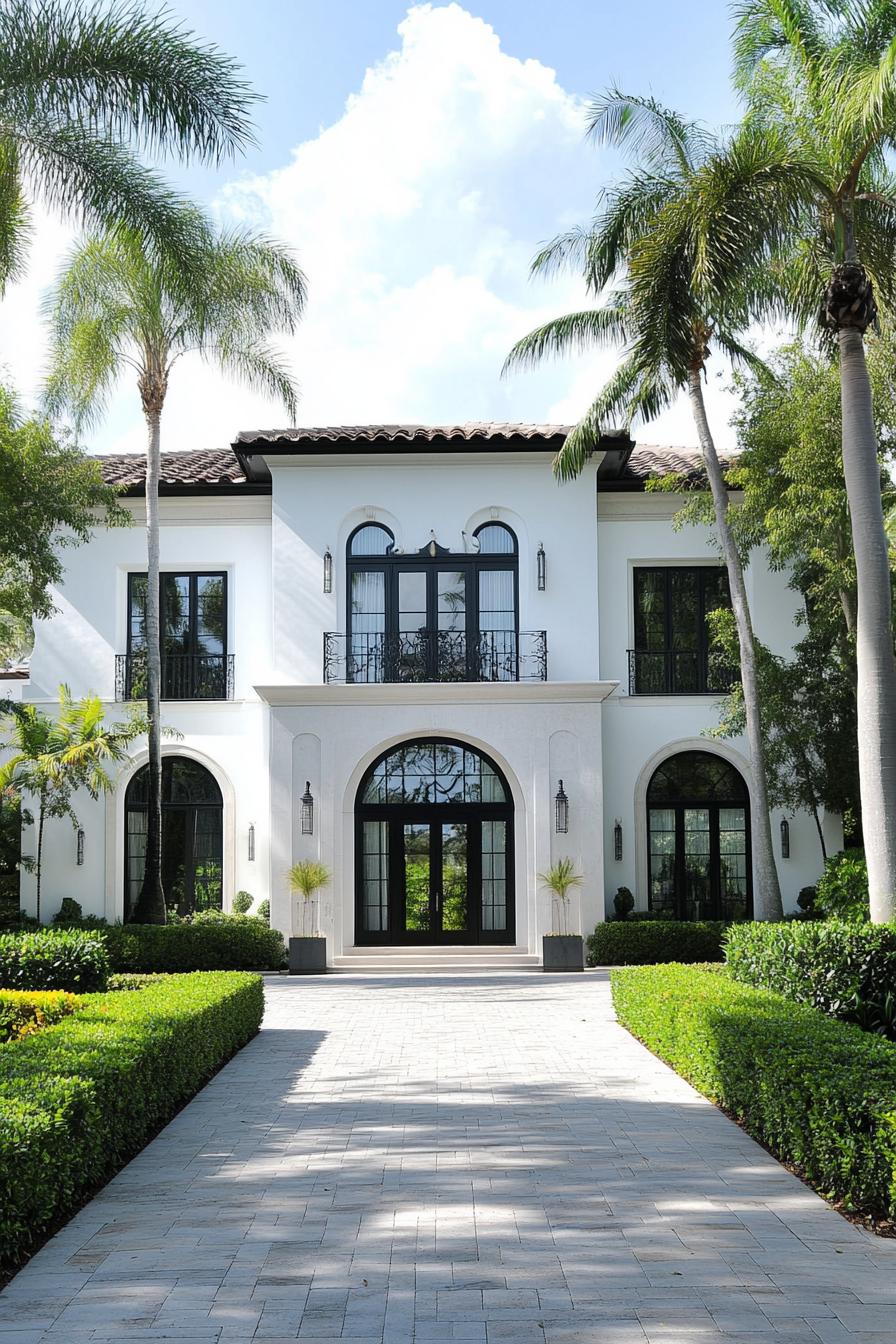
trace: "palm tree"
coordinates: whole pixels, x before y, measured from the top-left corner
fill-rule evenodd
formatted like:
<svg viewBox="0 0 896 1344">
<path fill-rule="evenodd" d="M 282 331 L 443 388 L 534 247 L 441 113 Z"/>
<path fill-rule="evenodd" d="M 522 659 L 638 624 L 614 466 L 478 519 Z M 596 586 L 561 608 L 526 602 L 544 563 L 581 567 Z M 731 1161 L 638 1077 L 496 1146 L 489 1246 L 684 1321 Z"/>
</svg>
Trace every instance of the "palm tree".
<svg viewBox="0 0 896 1344">
<path fill-rule="evenodd" d="M 193 252 L 189 270 L 148 254 L 138 234 L 122 230 L 89 238 L 76 247 L 46 304 L 53 331 L 47 399 L 51 409 L 69 408 L 80 425 L 99 418 L 110 391 L 124 370 L 135 374 L 147 427 L 146 519 L 148 559 L 146 605 L 147 711 L 149 723 L 149 796 L 145 879 L 133 917 L 142 922 L 165 922 L 165 902 L 161 879 L 161 770 L 160 705 L 161 674 L 158 489 L 160 472 L 161 418 L 172 370 L 183 355 L 194 350 L 249 386 L 279 398 L 293 418 L 298 394 L 292 374 L 268 340 L 271 330 L 294 331 L 305 301 L 305 278 L 288 251 L 257 234 L 239 229 L 211 237 Z"/>
<path fill-rule="evenodd" d="M 803 180 L 772 129 L 736 135 L 725 143 L 649 98 L 632 97 L 613 90 L 589 107 L 589 132 L 596 140 L 632 151 L 636 164 L 621 185 L 602 194 L 594 222 L 554 240 L 535 259 L 532 270 L 544 273 L 568 264 L 580 268 L 596 306 L 551 321 L 516 343 L 505 366 L 532 365 L 546 357 L 605 343 L 621 344 L 624 356 L 614 375 L 568 437 L 554 464 L 561 481 L 577 477 L 608 424 L 654 418 L 684 390 L 689 396 L 711 494 L 716 530 L 724 559 L 738 635 L 747 735 L 752 769 L 752 831 L 757 884 L 755 914 L 758 919 L 781 918 L 782 904 L 772 845 L 752 624 L 741 559 L 730 525 L 728 491 L 706 412 L 703 391 L 706 363 L 714 345 L 735 362 L 763 367 L 738 336 L 748 323 L 762 285 L 760 263 L 768 249 L 765 226 L 770 214 L 782 215 Z"/>
<path fill-rule="evenodd" d="M 146 12 L 138 2 L 101 5 L 93 0 L 5 0 L 0 9 L 0 292 L 23 271 L 29 232 L 29 201 L 35 197 L 94 228 L 128 227 L 148 245 L 182 251 L 190 247 L 199 217 L 183 212 L 181 198 L 136 157 L 135 150 L 172 151 L 182 158 L 216 162 L 249 142 L 248 110 L 255 97 L 238 77 L 238 65 L 214 47 L 202 44 L 166 14 Z"/>
<path fill-rule="evenodd" d="M 748 123 L 763 130 L 771 126 L 786 131 L 792 149 L 807 165 L 802 213 L 768 223 L 776 246 L 775 275 L 782 297 L 778 302 L 804 327 L 817 329 L 818 315 L 839 346 L 842 413 L 842 452 L 857 573 L 856 655 L 857 659 L 859 776 L 872 920 L 896 919 L 896 666 L 889 566 L 871 388 L 866 367 L 864 334 L 875 319 L 878 299 L 889 320 L 896 316 L 896 180 L 886 159 L 896 147 L 896 6 L 869 0 L 739 0 L 735 36 L 735 77 L 747 100 Z"/>
<path fill-rule="evenodd" d="M 108 725 L 104 722 L 104 710 L 100 697 L 92 695 L 75 702 L 66 686 L 60 687 L 60 712 L 54 719 L 30 704 L 6 704 L 7 739 L 3 744 L 9 753 L 0 769 L 0 796 L 23 803 L 35 799 L 37 810 L 37 839 L 34 869 L 36 876 L 36 917 L 40 921 L 42 861 L 45 823 L 48 818 L 68 817 L 76 828 L 78 824 L 72 796 L 83 787 L 94 800 L 114 786 L 106 766 L 126 758 L 128 745 L 147 730 L 146 718 L 134 711 L 126 721 Z"/>
</svg>

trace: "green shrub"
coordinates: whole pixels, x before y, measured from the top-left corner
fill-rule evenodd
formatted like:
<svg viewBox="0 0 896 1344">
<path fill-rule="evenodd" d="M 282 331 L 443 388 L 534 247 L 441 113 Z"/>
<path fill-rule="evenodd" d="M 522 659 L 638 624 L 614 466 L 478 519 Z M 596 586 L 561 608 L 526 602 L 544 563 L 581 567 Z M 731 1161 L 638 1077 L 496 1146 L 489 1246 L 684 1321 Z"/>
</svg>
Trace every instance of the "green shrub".
<svg viewBox="0 0 896 1344">
<path fill-rule="evenodd" d="M 588 965 L 644 965 L 675 961 L 688 963 L 722 961 L 722 936 L 726 926 L 720 922 L 681 922 L 666 920 L 639 921 L 628 919 L 598 924 L 587 941 Z"/>
<path fill-rule="evenodd" d="M 614 910 L 619 920 L 625 920 L 631 913 L 634 909 L 635 902 L 633 894 L 630 889 L 624 886 L 620 886 L 613 900 Z"/>
<path fill-rule="evenodd" d="M 784 1161 L 794 1164 L 822 1195 L 843 1200 L 850 1208 L 879 1218 L 896 1216 L 896 1048 L 888 1042 L 771 993 L 737 983 L 729 977 L 679 965 L 613 971 L 613 999 L 620 1022 L 704 1094 L 734 1115 L 746 1130 Z"/>
<path fill-rule="evenodd" d="M 83 919 L 83 910 L 80 903 L 70 897 L 64 897 L 59 909 L 54 916 L 52 922 L 54 924 L 77 924 Z"/>
<path fill-rule="evenodd" d="M 896 983 L 896 925 L 870 925 L 830 920 L 732 925 L 726 936 L 725 955 L 731 975 L 741 983 L 776 991 L 799 1003 L 807 1004 L 844 1020 L 862 1022 L 864 1017 L 873 1016 L 872 1007 L 883 1004 L 886 994 Z"/>
<path fill-rule="evenodd" d="M 107 990 L 117 992 L 141 990 L 149 985 L 164 982 L 167 977 L 162 973 L 132 973 L 125 972 L 110 974 Z"/>
<path fill-rule="evenodd" d="M 269 922 L 270 918 L 270 899 L 265 899 L 259 903 L 259 905 L 255 914 L 257 918 Z"/>
<path fill-rule="evenodd" d="M 232 913 L 239 915 L 243 915 L 249 912 L 253 904 L 253 897 L 248 891 L 241 890 L 234 896 L 232 904 Z"/>
<path fill-rule="evenodd" d="M 858 923 L 866 922 L 870 919 L 869 896 L 867 866 L 863 849 L 851 848 L 832 856 L 826 861 L 823 874 L 817 883 L 814 910 L 822 915 Z"/>
<path fill-rule="evenodd" d="M 50 1225 L 75 1208 L 84 1195 L 119 1169 L 228 1058 L 256 1034 L 263 1012 L 262 981 L 244 973 L 173 977 L 136 993 L 94 995 L 61 1023 L 0 1049 L 0 1259 L 10 1266 L 27 1253 Z"/>
<path fill-rule="evenodd" d="M 72 1012 L 80 1001 L 75 996 L 61 991 L 28 991 L 0 989 L 0 1043 L 22 1039 L 33 1032 L 53 1024 Z"/>
<path fill-rule="evenodd" d="M 30 932 L 0 934 L 0 988 L 40 990 L 63 990 L 76 993 L 103 991 L 106 987 L 109 970 L 109 957 L 101 934 L 77 930 L 42 929 Z"/>
<path fill-rule="evenodd" d="M 100 936 L 105 940 L 113 970 L 120 972 L 184 972 L 202 970 L 277 970 L 283 963 L 285 951 L 281 935 L 255 918 L 222 916 L 220 912 L 206 912 L 188 924 L 168 925 L 126 925 L 109 927 Z"/>
</svg>

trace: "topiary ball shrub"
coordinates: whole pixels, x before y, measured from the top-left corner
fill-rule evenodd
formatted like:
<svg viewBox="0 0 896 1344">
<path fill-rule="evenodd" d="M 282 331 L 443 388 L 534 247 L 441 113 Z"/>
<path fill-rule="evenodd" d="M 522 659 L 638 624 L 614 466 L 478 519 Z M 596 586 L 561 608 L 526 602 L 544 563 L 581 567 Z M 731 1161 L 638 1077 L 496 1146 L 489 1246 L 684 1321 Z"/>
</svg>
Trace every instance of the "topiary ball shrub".
<svg viewBox="0 0 896 1344">
<path fill-rule="evenodd" d="M 726 925 L 716 921 L 692 922 L 661 920 L 627 920 L 599 923 L 587 941 L 587 960 L 589 966 L 612 965 L 649 965 L 668 962 L 691 963 L 719 962 L 723 961 L 722 940 Z"/>
<path fill-rule="evenodd" d="M 241 890 L 234 896 L 232 904 L 232 913 L 239 915 L 247 914 L 251 909 L 254 899 L 248 891 Z"/>
<path fill-rule="evenodd" d="M 72 898 L 64 897 L 62 902 L 52 921 L 53 925 L 78 924 L 84 916 L 81 904 Z"/>
<path fill-rule="evenodd" d="M 102 933 L 70 929 L 42 929 L 32 932 L 0 934 L 0 988 L 27 990 L 63 990 L 74 993 L 105 991 L 110 970 L 110 960 Z"/>
<path fill-rule="evenodd" d="M 618 889 L 613 902 L 616 915 L 619 920 L 625 920 L 634 909 L 635 902 L 633 894 L 630 889 L 621 885 Z"/>
<path fill-rule="evenodd" d="M 257 918 L 269 923 L 270 919 L 270 899 L 265 899 L 259 903 L 259 905 L 255 914 Z"/>
<path fill-rule="evenodd" d="M 831 917 L 854 923 L 869 922 L 870 914 L 867 866 L 863 849 L 851 848 L 832 856 L 826 861 L 823 875 L 819 880 L 816 888 L 815 911 L 825 917 Z"/>
</svg>

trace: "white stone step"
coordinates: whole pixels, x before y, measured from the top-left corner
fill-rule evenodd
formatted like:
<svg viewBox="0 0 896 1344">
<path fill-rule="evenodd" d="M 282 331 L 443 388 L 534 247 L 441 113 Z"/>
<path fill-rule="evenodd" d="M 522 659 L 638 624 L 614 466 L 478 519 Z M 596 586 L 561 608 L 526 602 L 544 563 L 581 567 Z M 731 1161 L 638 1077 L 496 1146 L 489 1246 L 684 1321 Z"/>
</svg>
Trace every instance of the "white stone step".
<svg viewBox="0 0 896 1344">
<path fill-rule="evenodd" d="M 438 946 L 350 947 L 343 954 L 334 958 L 331 969 L 336 972 L 362 974 L 376 973 L 391 974 L 465 972 L 539 970 L 541 963 L 539 957 L 520 947 L 470 945 Z"/>
</svg>

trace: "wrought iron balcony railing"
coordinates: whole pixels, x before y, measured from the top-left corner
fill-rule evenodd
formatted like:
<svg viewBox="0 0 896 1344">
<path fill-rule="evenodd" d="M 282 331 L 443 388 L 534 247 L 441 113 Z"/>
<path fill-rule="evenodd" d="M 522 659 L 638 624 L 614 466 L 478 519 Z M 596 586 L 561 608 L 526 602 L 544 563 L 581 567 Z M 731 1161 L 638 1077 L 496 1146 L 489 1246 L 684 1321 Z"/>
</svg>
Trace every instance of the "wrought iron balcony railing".
<svg viewBox="0 0 896 1344">
<path fill-rule="evenodd" d="M 392 634 L 374 632 L 345 634 L 329 632 L 324 634 L 324 683 L 374 683 L 547 681 L 547 637 L 545 631 L 521 632 L 510 630 L 482 631 L 470 641 L 464 631 L 420 631 Z"/>
<path fill-rule="evenodd" d="M 629 694 L 635 695 L 727 694 L 738 679 L 738 671 L 722 661 L 718 655 L 710 651 L 688 650 L 644 650 L 628 649 L 629 677 Z"/>
<path fill-rule="evenodd" d="M 165 700 L 229 700 L 233 698 L 234 655 L 212 654 L 162 655 L 161 676 L 161 698 Z M 116 656 L 116 699 L 122 701 L 144 699 L 146 695 L 146 658 L 143 650 L 132 654 Z"/>
</svg>

